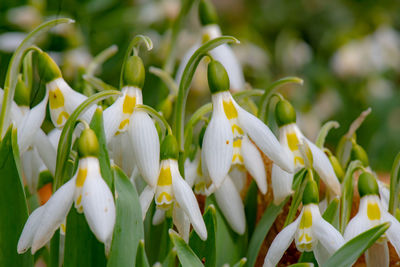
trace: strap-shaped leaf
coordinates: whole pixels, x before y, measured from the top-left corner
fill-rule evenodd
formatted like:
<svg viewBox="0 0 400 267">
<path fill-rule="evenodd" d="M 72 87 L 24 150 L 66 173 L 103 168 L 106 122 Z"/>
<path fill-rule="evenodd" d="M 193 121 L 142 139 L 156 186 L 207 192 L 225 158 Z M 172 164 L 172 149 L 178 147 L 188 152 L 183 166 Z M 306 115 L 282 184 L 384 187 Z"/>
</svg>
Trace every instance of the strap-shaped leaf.
<svg viewBox="0 0 400 267">
<path fill-rule="evenodd" d="M 177 251 L 177 254 L 182 267 L 202 267 L 203 265 L 199 258 L 196 255 L 193 251 L 178 234 L 174 230 L 170 229 L 169 232 L 170 237 Z"/>
<path fill-rule="evenodd" d="M 135 188 L 121 169 L 116 166 L 113 167 L 115 192 L 116 212 L 116 223 L 114 228 L 113 239 L 108 263 L 107 267 L 125 267 L 134 266 L 136 261 L 136 254 L 138 250 L 139 243 L 144 237 L 144 233 L 141 208 L 138 195 Z"/>
<path fill-rule="evenodd" d="M 340 201 L 338 198 L 334 198 L 329 204 L 322 216 L 325 220 L 331 224 L 337 229 L 339 229 L 339 218 L 340 216 L 339 211 L 340 211 L 339 207 Z"/>
<path fill-rule="evenodd" d="M 398 153 L 393 163 L 391 174 L 390 183 L 390 191 L 389 208 L 389 212 L 393 215 L 395 215 L 395 212 L 398 207 L 399 189 L 400 189 L 399 184 L 400 186 L 400 153 Z"/>
<path fill-rule="evenodd" d="M 390 226 L 390 223 L 383 223 L 369 230 L 362 233 L 349 241 L 343 246 L 333 255 L 327 261 L 322 267 L 346 267 L 350 266 L 373 244 L 381 237 Z"/>
<path fill-rule="evenodd" d="M 136 265 L 131 265 L 133 266 L 150 267 L 145 250 L 144 240 L 140 240 L 137 253 L 136 261 Z"/>
</svg>

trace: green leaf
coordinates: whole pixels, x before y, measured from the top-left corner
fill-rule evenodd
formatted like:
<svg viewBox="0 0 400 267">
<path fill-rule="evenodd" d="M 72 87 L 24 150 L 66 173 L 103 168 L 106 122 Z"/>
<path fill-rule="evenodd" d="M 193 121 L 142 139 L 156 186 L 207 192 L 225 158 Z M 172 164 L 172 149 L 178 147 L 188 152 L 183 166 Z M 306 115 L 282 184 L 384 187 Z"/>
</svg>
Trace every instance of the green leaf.
<svg viewBox="0 0 400 267">
<path fill-rule="evenodd" d="M 67 217 L 64 257 L 64 267 L 97 267 L 106 266 L 106 262 L 104 244 L 99 242 L 91 231 L 86 221 L 84 214 L 79 214 L 73 206 L 70 211 Z"/>
<path fill-rule="evenodd" d="M 144 240 L 140 240 L 139 243 L 136 260 L 136 265 L 132 265 L 132 266 L 149 267 L 150 267 L 146 254 L 144 246 Z"/>
<path fill-rule="evenodd" d="M 168 254 L 165 260 L 164 261 L 162 266 L 165 267 L 175 267 L 177 262 L 176 260 L 177 252 L 175 248 L 172 248 Z"/>
<path fill-rule="evenodd" d="M 97 108 L 93 116 L 90 124 L 90 128 L 94 131 L 97 137 L 99 144 L 99 158 L 98 156 L 99 161 L 101 174 L 103 178 L 111 190 L 112 186 L 113 174 L 111 170 L 110 160 L 109 159 L 107 147 L 107 143 L 104 130 L 103 119 L 103 113 L 101 108 Z"/>
<path fill-rule="evenodd" d="M 313 267 L 314 265 L 313 263 L 305 262 L 301 262 L 303 263 L 298 263 L 290 265 L 289 267 Z"/>
<path fill-rule="evenodd" d="M 17 139 L 17 130 L 10 127 L 0 144 L 0 187 L 2 190 L 0 197 L 0 266 L 33 266 L 33 258 L 30 251 L 20 254 L 17 253 L 17 244 L 25 223 L 28 217 L 28 210 L 21 178 L 20 163 Z"/>
<path fill-rule="evenodd" d="M 138 195 L 135 188 L 121 169 L 116 166 L 113 167 L 114 177 L 116 210 L 116 221 L 114 229 L 113 237 L 109 260 L 108 261 L 108 267 L 121 267 L 128 266 L 126 267 L 134 266 L 136 261 L 136 254 L 138 250 L 139 243 L 144 237 L 144 233 L 141 208 Z"/>
<path fill-rule="evenodd" d="M 116 95 L 121 93 L 118 91 L 112 91 L 108 91 L 100 92 L 96 94 L 91 96 L 78 106 L 68 119 L 65 124 L 61 134 L 58 146 L 57 153 L 56 169 L 55 178 L 54 189 L 58 189 L 63 183 L 66 175 L 66 169 L 68 159 L 71 149 L 72 137 L 75 127 L 77 120 L 81 113 L 85 112 L 89 107 L 106 98 L 112 96 Z M 71 177 L 67 177 L 68 179 Z"/>
<path fill-rule="evenodd" d="M 339 229 L 339 221 L 340 215 L 339 211 L 340 211 L 339 207 L 340 201 L 338 198 L 334 198 L 329 204 L 322 217 L 328 222 L 333 225 L 336 229 Z"/>
<path fill-rule="evenodd" d="M 349 165 L 346 171 L 345 175 L 343 179 L 342 186 L 343 190 L 341 198 L 341 208 L 340 229 L 342 234 L 343 234 L 348 222 L 349 222 L 353 200 L 353 194 L 354 188 L 353 190 L 354 185 L 353 180 L 353 173 L 357 170 L 363 167 L 361 162 L 357 160 L 356 161 L 352 161 Z"/>
<path fill-rule="evenodd" d="M 247 262 L 247 258 L 242 258 L 240 261 L 233 265 L 233 267 L 241 267 L 245 266 L 246 262 Z"/>
<path fill-rule="evenodd" d="M 177 251 L 177 254 L 182 267 L 202 267 L 203 265 L 199 258 L 196 255 L 193 251 L 179 235 L 174 230 L 170 229 L 169 231 L 169 235 Z"/>
<path fill-rule="evenodd" d="M 395 215 L 395 212 L 398 207 L 398 201 L 400 185 L 400 153 L 398 153 L 393 163 L 391 174 L 390 183 L 390 191 L 389 208 L 389 212 L 393 215 Z"/>
<path fill-rule="evenodd" d="M 102 80 L 96 77 L 86 74 L 84 76 L 83 74 L 83 79 L 91 86 L 95 88 L 99 91 L 118 90 L 114 87 L 106 83 Z"/>
<path fill-rule="evenodd" d="M 174 113 L 175 118 L 174 125 L 174 133 L 177 139 L 178 145 L 180 150 L 183 151 L 184 147 L 184 122 L 185 116 L 186 98 L 187 98 L 192 80 L 197 67 L 203 57 L 211 50 L 220 45 L 227 43 L 238 43 L 238 40 L 236 38 L 228 36 L 222 36 L 207 42 L 195 51 L 189 60 L 185 68 L 180 81 L 179 86 L 179 90 L 175 108 Z"/>
<path fill-rule="evenodd" d="M 315 258 L 313 251 L 307 252 L 306 251 L 302 253 L 298 261 L 300 265 L 301 264 L 311 264 L 311 266 L 319 266 Z M 310 265 L 305 265 L 308 266 Z"/>
<path fill-rule="evenodd" d="M 252 181 L 248 189 L 248 191 L 244 203 L 245 201 L 245 210 L 246 220 L 248 231 L 248 235 L 251 239 L 256 224 L 257 214 L 257 209 L 258 205 L 257 203 L 258 193 L 258 189 L 257 184 L 253 181 Z"/>
<path fill-rule="evenodd" d="M 262 244 L 270 229 L 277 217 L 288 200 L 288 198 L 278 206 L 271 203 L 267 208 L 264 213 L 262 217 L 254 231 L 249 243 L 247 254 L 247 259 L 248 261 L 247 266 L 254 266 L 260 249 Z"/>
<path fill-rule="evenodd" d="M 38 37 L 49 30 L 53 27 L 59 24 L 66 23 L 73 23 L 74 21 L 70 19 L 66 18 L 60 18 L 43 23 L 36 28 L 31 32 L 27 36 L 18 47 L 14 53 L 10 61 L 5 80 L 4 89 L 4 93 L 1 111 L 0 118 L 0 138 L 3 136 L 4 132 L 8 126 L 9 121 L 6 121 L 10 110 L 12 101 L 14 97 L 15 89 L 18 80 L 17 78 L 19 73 L 23 58 L 25 54 L 30 48 Z"/>
<path fill-rule="evenodd" d="M 334 121 L 329 121 L 324 124 L 319 132 L 317 139 L 315 144 L 320 148 L 322 149 L 324 146 L 325 141 L 326 137 L 331 129 L 333 128 L 337 129 L 340 126 L 338 122 Z"/>
<path fill-rule="evenodd" d="M 337 251 L 327 261 L 322 267 L 347 267 L 352 265 L 369 247 L 377 241 L 382 234 L 390 227 L 390 223 L 383 223 L 357 236 L 349 241 Z"/>
<path fill-rule="evenodd" d="M 293 221 L 296 214 L 299 206 L 302 200 L 303 192 L 306 185 L 306 179 L 305 179 L 307 172 L 307 170 L 303 168 L 303 169 L 296 173 L 294 179 L 292 187 L 294 192 L 295 192 L 292 198 L 291 206 L 290 206 L 288 214 L 285 221 L 284 226 L 286 226 L 292 222 Z"/>
<path fill-rule="evenodd" d="M 205 259 L 204 265 L 210 267 L 215 266 L 216 262 L 216 239 L 215 235 L 216 231 L 216 209 L 214 205 L 209 205 L 204 213 L 203 217 L 207 230 L 208 236 L 206 241 L 202 241 L 195 231 L 192 231 L 190 238 L 189 245 L 200 259 Z"/>
</svg>

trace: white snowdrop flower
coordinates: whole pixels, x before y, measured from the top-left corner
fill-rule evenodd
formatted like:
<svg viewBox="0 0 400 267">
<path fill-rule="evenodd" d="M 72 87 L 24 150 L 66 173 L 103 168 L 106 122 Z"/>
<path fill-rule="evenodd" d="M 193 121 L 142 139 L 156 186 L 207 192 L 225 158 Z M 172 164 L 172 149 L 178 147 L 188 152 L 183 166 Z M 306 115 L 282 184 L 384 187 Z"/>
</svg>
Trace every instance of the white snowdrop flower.
<svg viewBox="0 0 400 267">
<path fill-rule="evenodd" d="M 212 4 L 208 1 L 200 1 L 199 8 L 199 14 L 200 20 L 203 26 L 202 42 L 198 42 L 192 47 L 187 52 L 182 59 L 177 71 L 176 80 L 179 84 L 184 70 L 190 58 L 197 49 L 204 43 L 208 41 L 222 36 L 220 28 L 217 23 L 217 15 Z M 223 44 L 213 49 L 209 52 L 214 59 L 219 61 L 225 68 L 228 74 L 230 82 L 230 89 L 234 91 L 240 91 L 245 89 L 245 82 L 242 67 L 229 45 Z"/>
<path fill-rule="evenodd" d="M 280 132 L 279 140 L 281 145 L 289 155 L 295 167 L 295 172 L 305 166 L 304 159 L 299 148 L 299 144 L 304 141 L 309 148 L 312 155 L 312 168 L 316 171 L 323 181 L 334 194 L 339 195 L 341 194 L 341 187 L 334 170 L 326 154 L 313 143 L 304 136 L 296 124 L 296 114 L 291 104 L 285 100 L 281 100 L 277 104 L 275 113 Z M 272 169 L 272 184 L 274 196 L 274 203 L 277 204 L 281 203 L 285 198 L 293 193 L 292 189 L 293 173 L 289 173 L 282 169 L 281 167 L 274 163 Z"/>
<path fill-rule="evenodd" d="M 108 186 L 102 178 L 98 158 L 98 142 L 94 132 L 89 129 L 84 129 L 78 142 L 78 148 L 80 156 L 79 164 L 77 172 L 69 181 L 59 188 L 49 200 L 42 206 L 36 209 L 30 216 L 23 230 L 18 243 L 18 253 L 23 253 L 31 247 L 32 255 L 49 241 L 56 230 L 60 227 L 62 232 L 65 232 L 65 220 L 72 204 L 75 200 L 75 206 L 79 212 L 83 212 L 90 228 L 99 241 L 104 242 L 107 251 L 110 246 L 116 217 L 115 206 L 113 196 Z"/>
<path fill-rule="evenodd" d="M 203 160 L 202 163 L 209 174 L 211 179 L 217 188 L 222 184 L 232 165 L 240 165 L 246 168 L 256 181 L 258 186 L 264 194 L 267 190 L 267 186 L 265 170 L 261 155 L 257 147 L 271 159 L 276 164 L 288 172 L 293 172 L 293 162 L 289 154 L 285 151 L 269 128 L 262 121 L 239 106 L 233 98 L 229 91 L 229 80 L 225 70 L 221 64 L 216 61 L 212 61 L 208 67 L 208 81 L 212 95 L 213 111 L 211 119 L 204 136 L 202 155 Z"/>
<path fill-rule="evenodd" d="M 294 239 L 297 249 L 302 252 L 305 251 L 313 251 L 315 257 L 319 265 L 323 264 L 328 258 L 332 255 L 344 244 L 344 240 L 340 233 L 330 224 L 322 218 L 318 205 L 318 188 L 315 181 L 310 180 L 307 184 L 303 196 L 303 207 L 299 216 L 296 220 L 287 226 L 276 236 L 269 249 L 264 261 L 264 267 L 272 267 L 276 266 L 291 243 Z"/>
<path fill-rule="evenodd" d="M 379 187 L 374 176 L 370 172 L 365 172 L 360 175 L 358 182 L 358 189 L 360 196 L 360 203 L 358 212 L 350 221 L 345 230 L 344 235 L 345 240 L 347 241 L 377 225 L 387 222 L 392 223 L 385 234 L 380 237 L 376 243 L 365 252 L 365 255 L 367 266 L 378 266 L 380 267 L 389 266 L 390 261 L 387 241 L 390 241 L 399 256 L 400 254 L 400 222 L 386 210 L 379 196 Z"/>
<path fill-rule="evenodd" d="M 107 141 L 112 150 L 112 156 L 116 158 L 115 163 L 130 166 L 128 174 L 130 176 L 133 170 L 133 163 L 135 164 L 144 180 L 152 187 L 156 186 L 158 176 L 159 166 L 160 146 L 158 133 L 153 121 L 147 113 L 143 111 L 135 109 L 135 106 L 143 104 L 142 93 L 141 88 L 143 88 L 145 77 L 145 71 L 142 60 L 137 56 L 130 56 L 125 64 L 123 72 L 123 86 L 121 96 L 109 107 L 104 112 L 104 121 L 107 126 L 105 130 Z M 128 138 L 129 135 L 130 140 L 124 144 L 120 143 Z M 117 159 L 122 156 L 127 158 L 122 159 Z M 116 138 L 121 140 L 113 140 Z M 128 170 L 127 166 L 124 170 Z"/>
<path fill-rule="evenodd" d="M 198 204 L 195 196 L 191 188 L 180 174 L 177 160 L 178 152 L 177 144 L 175 138 L 171 135 L 167 135 L 163 141 L 161 149 L 161 159 L 159 176 L 155 187 L 147 186 L 140 196 L 140 200 L 144 219 L 151 202 L 154 198 L 158 211 L 153 219 L 156 224 L 164 219 L 166 211 L 168 214 L 172 210 L 173 221 L 183 239 L 187 242 L 189 237 L 190 224 L 192 224 L 194 229 L 202 240 L 207 240 L 207 232 Z"/>
</svg>

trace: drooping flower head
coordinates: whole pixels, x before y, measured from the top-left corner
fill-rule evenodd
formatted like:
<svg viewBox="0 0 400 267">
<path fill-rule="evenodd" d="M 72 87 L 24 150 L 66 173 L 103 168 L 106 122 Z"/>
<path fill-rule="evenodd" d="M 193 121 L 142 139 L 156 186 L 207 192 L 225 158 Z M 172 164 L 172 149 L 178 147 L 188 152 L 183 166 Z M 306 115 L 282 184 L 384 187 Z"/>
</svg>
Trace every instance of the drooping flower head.
<svg viewBox="0 0 400 267">
<path fill-rule="evenodd" d="M 300 144 L 304 141 L 310 149 L 313 159 L 312 168 L 316 171 L 327 186 L 331 190 L 337 195 L 341 195 L 341 187 L 334 170 L 328 158 L 323 151 L 305 137 L 304 136 L 296 124 L 296 113 L 292 105 L 287 100 L 281 100 L 276 104 L 275 114 L 277 123 L 279 127 L 280 133 L 279 139 L 281 144 L 285 151 L 289 154 L 296 171 L 305 166 L 304 158 L 302 156 L 299 147 Z M 293 193 L 292 189 L 293 173 L 289 173 L 276 164 L 274 162 L 272 169 L 272 182 L 274 197 L 274 203 L 277 204 L 281 203 L 286 197 Z"/>
<path fill-rule="evenodd" d="M 208 68 L 208 81 L 212 96 L 213 111 L 211 120 L 205 132 L 202 153 L 202 163 L 207 171 L 211 179 L 217 188 L 221 185 L 228 173 L 232 165 L 237 165 L 245 167 L 255 179 L 260 190 L 264 193 L 267 191 L 267 186 L 265 170 L 261 155 L 257 147 L 271 159 L 276 164 L 288 172 L 293 172 L 293 162 L 290 157 L 285 151 L 269 128 L 257 118 L 239 106 L 233 98 L 229 91 L 229 79 L 223 66 L 217 61 L 210 61 Z"/>
<path fill-rule="evenodd" d="M 358 213 L 350 221 L 345 230 L 344 235 L 345 240 L 347 241 L 377 225 L 386 222 L 391 222 L 390 226 L 384 235 L 380 237 L 376 243 L 365 252 L 367 266 L 389 266 L 389 252 L 387 242 L 388 240 L 393 245 L 398 255 L 400 255 L 400 222 L 385 209 L 383 207 L 383 203 L 379 196 L 379 188 L 375 178 L 370 172 L 364 172 L 359 176 L 358 185 L 358 189 L 360 196 L 360 203 Z"/>
</svg>

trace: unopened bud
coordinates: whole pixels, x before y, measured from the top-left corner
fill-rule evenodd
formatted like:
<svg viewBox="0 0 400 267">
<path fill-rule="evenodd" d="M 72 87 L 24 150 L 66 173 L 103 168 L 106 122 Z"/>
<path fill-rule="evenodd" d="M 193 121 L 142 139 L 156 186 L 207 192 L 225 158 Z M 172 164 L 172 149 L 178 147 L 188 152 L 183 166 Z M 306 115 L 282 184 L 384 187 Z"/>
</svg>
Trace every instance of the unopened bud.
<svg viewBox="0 0 400 267">
<path fill-rule="evenodd" d="M 215 93 L 229 90 L 230 84 L 228 75 L 224 67 L 219 61 L 213 60 L 208 64 L 208 72 L 207 74 L 209 87 L 212 94 Z"/>
<path fill-rule="evenodd" d="M 129 57 L 125 63 L 123 73 L 123 85 L 126 86 L 133 86 L 139 88 L 143 88 L 145 77 L 145 70 L 142 59 L 139 57 L 134 55 Z"/>
<path fill-rule="evenodd" d="M 379 188 L 375 178 L 372 174 L 368 172 L 364 172 L 359 176 L 358 185 L 358 189 L 360 197 L 362 197 L 366 195 L 378 195 L 379 197 Z"/>
<path fill-rule="evenodd" d="M 286 100 L 280 100 L 276 105 L 275 109 L 275 113 L 276 121 L 279 127 L 280 127 L 287 124 L 294 123 L 296 122 L 296 112 L 291 104 L 291 103 Z"/>
<path fill-rule="evenodd" d="M 99 145 L 97 137 L 95 133 L 92 129 L 88 128 L 85 128 L 82 132 L 80 137 L 78 141 L 78 152 L 80 157 L 87 157 L 91 156 L 98 157 L 99 153 Z"/>
<path fill-rule="evenodd" d="M 169 134 L 164 139 L 161 145 L 160 150 L 161 151 L 160 156 L 161 160 L 170 159 L 177 159 L 178 157 L 178 145 L 175 137 L 174 136 Z"/>
<path fill-rule="evenodd" d="M 200 21 L 203 26 L 211 24 L 216 24 L 218 21 L 218 17 L 215 8 L 211 2 L 207 0 L 201 0 L 199 4 L 199 15 Z"/>
</svg>

